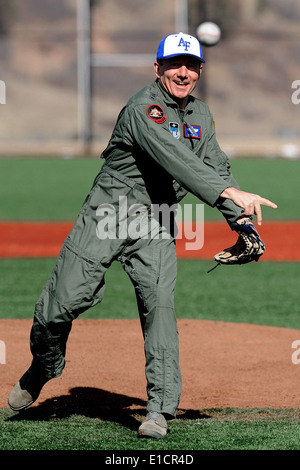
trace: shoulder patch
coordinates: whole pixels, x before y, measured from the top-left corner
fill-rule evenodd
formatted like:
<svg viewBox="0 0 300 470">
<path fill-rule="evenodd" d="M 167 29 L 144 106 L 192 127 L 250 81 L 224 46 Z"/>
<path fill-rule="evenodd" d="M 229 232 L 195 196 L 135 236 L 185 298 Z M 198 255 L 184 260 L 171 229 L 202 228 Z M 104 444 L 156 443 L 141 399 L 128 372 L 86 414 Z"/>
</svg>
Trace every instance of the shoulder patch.
<svg viewBox="0 0 300 470">
<path fill-rule="evenodd" d="M 166 119 L 163 108 L 160 106 L 155 104 L 151 104 L 153 105 L 148 106 L 147 111 L 147 115 L 150 119 L 159 124 L 160 124 L 166 121 Z"/>
</svg>

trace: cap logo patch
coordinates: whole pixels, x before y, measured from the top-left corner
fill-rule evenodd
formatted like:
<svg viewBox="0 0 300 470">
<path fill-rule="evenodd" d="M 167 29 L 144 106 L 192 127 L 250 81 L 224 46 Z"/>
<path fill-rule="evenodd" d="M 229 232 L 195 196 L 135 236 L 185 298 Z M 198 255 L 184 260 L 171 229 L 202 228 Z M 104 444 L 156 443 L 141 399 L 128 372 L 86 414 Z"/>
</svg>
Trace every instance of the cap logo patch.
<svg viewBox="0 0 300 470">
<path fill-rule="evenodd" d="M 155 104 L 151 104 L 147 109 L 147 116 L 153 121 L 159 124 L 164 122 L 166 121 L 166 117 L 165 116 L 164 111 L 161 106 Z"/>
<path fill-rule="evenodd" d="M 189 41 L 185 41 L 182 36 L 177 47 L 179 47 L 183 46 L 185 51 L 189 51 L 188 50 L 190 46 L 190 42 Z"/>
</svg>

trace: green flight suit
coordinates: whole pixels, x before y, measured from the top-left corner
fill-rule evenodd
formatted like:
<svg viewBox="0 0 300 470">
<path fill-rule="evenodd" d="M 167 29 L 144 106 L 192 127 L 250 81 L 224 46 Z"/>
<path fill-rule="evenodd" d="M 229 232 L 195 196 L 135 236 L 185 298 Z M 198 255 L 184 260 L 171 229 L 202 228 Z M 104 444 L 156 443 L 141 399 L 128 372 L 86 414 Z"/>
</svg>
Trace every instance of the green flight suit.
<svg viewBox="0 0 300 470">
<path fill-rule="evenodd" d="M 216 140 L 214 122 L 207 105 L 191 96 L 184 111 L 179 110 L 178 106 L 156 80 L 131 98 L 121 112 L 107 147 L 101 156 L 105 161 L 83 205 L 73 228 L 64 243 L 53 270 L 36 304 L 31 336 L 31 350 L 35 361 L 48 379 L 59 376 L 65 365 L 66 345 L 72 322 L 80 314 L 101 301 L 105 291 L 105 273 L 113 261 L 118 260 L 132 281 L 135 291 L 144 340 L 145 358 L 145 370 L 147 382 L 148 410 L 175 416 L 181 393 L 181 375 L 179 365 L 178 333 L 174 307 L 174 293 L 177 271 L 177 265 L 173 225 L 166 227 L 159 218 L 153 215 L 153 208 L 164 204 L 172 208 L 189 191 L 207 204 L 220 210 L 229 223 L 235 221 L 241 214 L 241 209 L 228 200 L 220 199 L 219 194 L 228 186 L 238 186 L 231 173 L 228 158 L 221 150 Z M 105 234 L 101 223 L 105 220 L 109 229 Z M 136 215 L 137 204 L 142 207 L 140 217 Z M 131 234 L 129 228 L 136 228 Z"/>
</svg>

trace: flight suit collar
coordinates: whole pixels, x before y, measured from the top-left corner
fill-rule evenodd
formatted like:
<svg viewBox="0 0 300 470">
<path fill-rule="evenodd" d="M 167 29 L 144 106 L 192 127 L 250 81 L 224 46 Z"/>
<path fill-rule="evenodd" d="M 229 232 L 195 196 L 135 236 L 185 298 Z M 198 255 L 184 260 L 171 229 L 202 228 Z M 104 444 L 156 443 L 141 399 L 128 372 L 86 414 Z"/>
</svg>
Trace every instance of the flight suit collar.
<svg viewBox="0 0 300 470">
<path fill-rule="evenodd" d="M 179 109 L 179 107 L 177 103 L 172 97 L 163 87 L 160 82 L 157 78 L 154 83 L 154 86 L 157 91 L 157 94 L 161 96 L 163 100 L 166 104 L 174 107 Z M 183 114 L 187 113 L 192 112 L 192 103 L 194 103 L 195 99 L 191 94 L 188 99 L 188 101 Z"/>
</svg>

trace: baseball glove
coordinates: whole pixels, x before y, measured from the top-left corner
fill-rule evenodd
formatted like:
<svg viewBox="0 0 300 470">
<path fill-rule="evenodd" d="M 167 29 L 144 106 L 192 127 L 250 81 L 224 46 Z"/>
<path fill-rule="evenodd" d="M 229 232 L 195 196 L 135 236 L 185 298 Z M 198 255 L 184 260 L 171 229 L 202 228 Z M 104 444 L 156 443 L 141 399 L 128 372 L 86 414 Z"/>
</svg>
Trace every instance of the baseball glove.
<svg viewBox="0 0 300 470">
<path fill-rule="evenodd" d="M 265 251 L 265 244 L 261 239 L 251 219 L 246 219 L 241 224 L 235 223 L 231 224 L 231 228 L 239 234 L 236 244 L 229 248 L 227 248 L 214 256 L 214 260 L 219 264 L 232 265 L 239 265 L 248 263 L 254 261 L 258 261 L 260 257 Z"/>
</svg>

